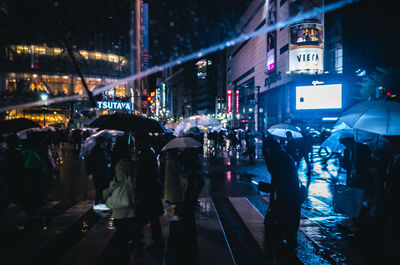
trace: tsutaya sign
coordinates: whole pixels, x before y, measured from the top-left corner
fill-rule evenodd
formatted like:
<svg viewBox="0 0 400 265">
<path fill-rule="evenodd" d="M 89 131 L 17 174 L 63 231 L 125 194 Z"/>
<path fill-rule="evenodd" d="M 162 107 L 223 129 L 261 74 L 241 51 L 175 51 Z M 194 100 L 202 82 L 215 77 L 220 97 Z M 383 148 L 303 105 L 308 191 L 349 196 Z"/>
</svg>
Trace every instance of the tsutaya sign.
<svg viewBox="0 0 400 265">
<path fill-rule="evenodd" d="M 121 102 L 103 101 L 97 101 L 96 104 L 98 109 L 103 109 L 122 110 L 126 110 L 131 111 L 129 110 L 134 110 L 134 106 L 132 103 L 128 102 Z"/>
</svg>

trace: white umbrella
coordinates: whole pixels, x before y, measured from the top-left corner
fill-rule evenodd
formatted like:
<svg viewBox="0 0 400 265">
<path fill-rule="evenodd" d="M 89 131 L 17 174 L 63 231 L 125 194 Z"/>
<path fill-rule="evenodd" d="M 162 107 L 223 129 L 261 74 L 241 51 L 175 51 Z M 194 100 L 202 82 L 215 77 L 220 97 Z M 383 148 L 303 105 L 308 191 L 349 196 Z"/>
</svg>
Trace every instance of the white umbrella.
<svg viewBox="0 0 400 265">
<path fill-rule="evenodd" d="M 117 136 L 121 136 L 125 133 L 124 132 L 116 130 L 110 130 L 106 129 L 98 132 L 92 135 L 85 139 L 83 143 L 81 148 L 80 155 L 82 157 L 84 157 L 89 154 L 95 145 L 96 143 L 96 138 L 97 138 L 101 136 L 113 142 L 116 140 Z"/>
<path fill-rule="evenodd" d="M 357 104 L 345 112 L 339 120 L 343 122 L 352 128 L 361 130 L 381 135 L 387 136 L 391 136 L 400 135 L 400 102 L 377 100 L 373 100 L 371 101 L 365 101 Z"/>
<path fill-rule="evenodd" d="M 15 134 L 21 139 L 27 139 L 27 133 L 30 132 L 37 132 L 41 130 L 37 128 L 29 128 L 21 131 L 20 131 L 17 133 Z"/>
<path fill-rule="evenodd" d="M 293 138 L 302 138 L 302 134 L 301 134 L 299 129 L 295 126 L 290 124 L 278 124 L 271 126 L 267 131 L 271 134 L 276 136 L 286 138 L 286 132 L 289 131 L 292 133 Z"/>
<path fill-rule="evenodd" d="M 56 130 L 54 127 L 50 126 L 44 126 L 40 128 L 40 131 L 48 131 L 55 132 Z"/>
<path fill-rule="evenodd" d="M 163 147 L 161 151 L 165 151 L 171 149 L 180 149 L 195 148 L 200 147 L 203 145 L 201 143 L 190 137 L 181 137 L 173 139 L 169 142 Z"/>
<path fill-rule="evenodd" d="M 188 130 L 193 127 L 198 127 L 200 130 L 205 131 L 210 130 L 213 128 L 221 125 L 221 123 L 219 120 L 209 116 L 205 115 L 197 115 L 186 118 L 180 122 L 178 124 L 175 129 L 174 133 L 177 137 L 178 136 L 184 133 Z"/>
<path fill-rule="evenodd" d="M 340 137 L 347 135 L 351 137 L 355 138 L 355 141 L 365 144 L 372 150 L 378 150 L 383 148 L 384 141 L 381 136 L 376 134 L 363 131 L 357 131 L 354 129 L 341 129 L 343 130 L 338 130 L 332 133 L 321 145 L 321 147 L 329 148 L 331 150 L 335 152 L 342 152 L 345 148 L 340 142 Z"/>
</svg>

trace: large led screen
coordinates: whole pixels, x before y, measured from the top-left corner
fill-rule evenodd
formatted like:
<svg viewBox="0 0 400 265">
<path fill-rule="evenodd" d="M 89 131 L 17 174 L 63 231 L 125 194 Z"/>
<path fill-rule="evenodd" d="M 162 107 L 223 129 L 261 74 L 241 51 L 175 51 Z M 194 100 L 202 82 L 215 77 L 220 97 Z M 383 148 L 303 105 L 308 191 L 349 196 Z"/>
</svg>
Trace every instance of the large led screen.
<svg viewBox="0 0 400 265">
<path fill-rule="evenodd" d="M 305 86 L 300 86 L 296 87 L 296 110 L 319 109 L 338 109 L 342 108 L 342 84 L 333 84 L 331 85 L 327 85 Z"/>
</svg>

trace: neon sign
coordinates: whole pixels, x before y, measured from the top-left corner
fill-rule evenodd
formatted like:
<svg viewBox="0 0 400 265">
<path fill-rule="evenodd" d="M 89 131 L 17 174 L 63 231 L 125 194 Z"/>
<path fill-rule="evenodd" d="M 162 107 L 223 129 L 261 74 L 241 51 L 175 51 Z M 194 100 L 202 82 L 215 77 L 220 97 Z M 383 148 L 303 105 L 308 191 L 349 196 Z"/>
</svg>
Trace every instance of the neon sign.
<svg viewBox="0 0 400 265">
<path fill-rule="evenodd" d="M 134 110 L 134 106 L 132 103 L 128 102 L 121 102 L 103 101 L 97 101 L 96 104 L 98 109 L 103 109 L 122 110 Z"/>
<path fill-rule="evenodd" d="M 232 108 L 232 89 L 228 89 L 227 92 L 227 104 L 228 112 L 229 114 Z"/>
</svg>

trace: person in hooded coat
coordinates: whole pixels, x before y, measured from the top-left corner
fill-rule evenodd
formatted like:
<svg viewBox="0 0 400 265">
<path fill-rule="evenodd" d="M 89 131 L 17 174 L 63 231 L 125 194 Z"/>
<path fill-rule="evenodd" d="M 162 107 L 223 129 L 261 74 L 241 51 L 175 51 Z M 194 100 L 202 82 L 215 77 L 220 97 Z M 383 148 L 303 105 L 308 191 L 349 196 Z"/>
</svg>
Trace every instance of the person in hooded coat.
<svg viewBox="0 0 400 265">
<path fill-rule="evenodd" d="M 270 136 L 264 141 L 263 150 L 268 170 L 271 175 L 271 183 L 259 182 L 258 189 L 263 192 L 270 193 L 270 209 L 265 218 L 266 247 L 270 254 L 275 255 L 279 264 L 296 264 L 297 234 L 300 222 L 300 211 L 301 201 L 300 184 L 295 163 L 293 159 L 281 146 L 281 145 Z"/>
</svg>

